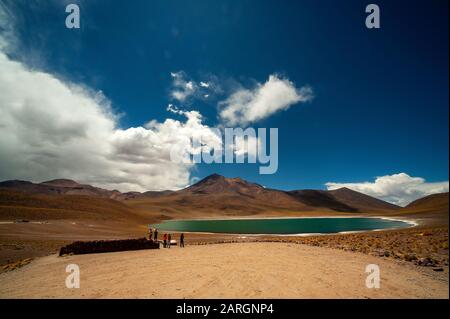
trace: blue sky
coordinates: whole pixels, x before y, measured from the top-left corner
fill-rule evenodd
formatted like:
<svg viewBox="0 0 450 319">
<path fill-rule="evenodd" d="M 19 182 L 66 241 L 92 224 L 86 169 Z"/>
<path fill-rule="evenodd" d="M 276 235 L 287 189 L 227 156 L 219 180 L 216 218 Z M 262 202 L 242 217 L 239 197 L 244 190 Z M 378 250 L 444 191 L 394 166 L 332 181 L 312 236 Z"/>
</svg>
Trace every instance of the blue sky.
<svg viewBox="0 0 450 319">
<path fill-rule="evenodd" d="M 122 113 L 117 125 L 124 129 L 141 126 L 151 120 L 162 122 L 169 118 L 184 120 L 166 111 L 167 105 L 173 103 L 184 110 L 198 110 L 203 116 L 205 125 L 216 126 L 221 103 L 237 88 L 251 89 L 266 82 L 274 74 L 293 83 L 298 88 L 310 85 L 315 97 L 307 103 L 298 103 L 252 124 L 253 127 L 279 127 L 279 168 L 275 175 L 260 175 L 256 164 L 201 164 L 192 169 L 190 177 L 202 178 L 212 173 L 241 177 L 271 187 L 285 189 L 324 188 L 327 182 L 344 183 L 373 182 L 376 177 L 402 173 L 422 178 L 429 182 L 448 181 L 448 1 L 376 1 L 381 10 L 381 29 L 367 29 L 364 24 L 367 1 L 167 1 L 72 1 L 66 2 L 79 3 L 81 12 L 81 29 L 65 29 L 65 1 L 2 1 L 14 19 L 15 48 L 8 51 L 8 57 L 34 69 L 46 72 L 61 80 L 82 85 L 103 93 L 110 102 L 116 114 Z M 170 72 L 180 72 L 189 80 L 217 83 L 221 91 L 208 99 L 188 99 L 182 102 L 172 100 L 173 79 Z"/>
</svg>

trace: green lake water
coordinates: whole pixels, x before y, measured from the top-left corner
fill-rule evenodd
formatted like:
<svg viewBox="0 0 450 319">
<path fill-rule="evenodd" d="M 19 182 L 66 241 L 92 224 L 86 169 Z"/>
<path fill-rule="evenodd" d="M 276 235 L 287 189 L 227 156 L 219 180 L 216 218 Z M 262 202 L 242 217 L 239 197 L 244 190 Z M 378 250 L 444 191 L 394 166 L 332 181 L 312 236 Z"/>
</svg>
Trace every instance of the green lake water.
<svg viewBox="0 0 450 319">
<path fill-rule="evenodd" d="M 278 218 L 256 219 L 196 220 L 171 220 L 163 222 L 154 226 L 163 231 L 192 232 L 220 233 L 239 234 L 276 234 L 283 235 L 319 233 L 335 233 L 353 231 L 363 231 L 383 229 L 400 228 L 411 226 L 411 224 L 401 221 L 378 218 L 358 217 L 346 218 Z"/>
</svg>

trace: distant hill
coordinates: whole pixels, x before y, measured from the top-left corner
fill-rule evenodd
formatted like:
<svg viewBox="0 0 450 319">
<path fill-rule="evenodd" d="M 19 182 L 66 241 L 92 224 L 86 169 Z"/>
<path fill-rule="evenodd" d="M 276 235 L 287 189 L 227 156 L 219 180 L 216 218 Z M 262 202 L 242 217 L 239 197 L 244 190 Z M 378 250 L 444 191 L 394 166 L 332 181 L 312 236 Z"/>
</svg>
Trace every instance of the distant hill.
<svg viewBox="0 0 450 319">
<path fill-rule="evenodd" d="M 57 179 L 39 183 L 34 183 L 26 181 L 14 180 L 0 182 L 0 189 L 3 188 L 11 189 L 22 192 L 32 194 L 62 195 L 82 195 L 102 198 L 106 198 L 119 200 L 123 200 L 129 197 L 132 197 L 133 193 L 122 193 L 116 190 L 112 190 L 112 191 L 96 187 L 86 184 L 81 184 L 75 181 L 68 179 Z"/>
<path fill-rule="evenodd" d="M 444 193 L 440 193 L 427 196 L 416 200 L 412 202 L 408 205 L 402 209 L 402 211 L 411 212 L 425 212 L 429 211 L 438 212 L 449 212 L 449 193 L 448 192 Z"/>
<path fill-rule="evenodd" d="M 82 219 L 100 220 L 129 222 L 133 220 L 144 223 L 145 219 L 135 214 L 131 208 L 119 201 L 105 198 L 82 195 L 77 195 L 33 194 L 4 189 L 0 189 L 0 220 L 14 220 L 18 219 L 37 220 Z"/>
<path fill-rule="evenodd" d="M 347 205 L 346 203 L 340 201 L 333 196 L 329 191 L 319 190 L 294 190 L 287 193 L 297 200 L 309 206 L 316 207 L 327 207 L 331 209 L 336 211 L 351 212 L 357 212 L 358 208 L 354 206 Z"/>
<path fill-rule="evenodd" d="M 350 189 L 345 187 L 334 190 L 327 191 L 329 194 L 338 201 L 342 203 L 350 206 L 355 208 L 359 211 L 375 211 L 396 210 L 400 208 L 399 206 L 387 202 L 370 196 Z"/>
<path fill-rule="evenodd" d="M 82 207 L 88 204 L 88 198 L 95 198 L 91 203 L 98 206 L 92 211 L 99 212 L 102 205 L 106 208 L 110 207 L 112 211 L 134 210 L 144 214 L 156 215 L 165 218 L 184 216 L 226 215 L 281 214 L 287 215 L 298 212 L 325 213 L 339 212 L 344 213 L 397 213 L 431 210 L 443 210 L 448 209 L 448 193 L 432 195 L 414 202 L 404 208 L 395 205 L 352 190 L 347 188 L 342 188 L 334 190 L 303 190 L 283 191 L 264 187 L 256 183 L 249 182 L 238 177 L 234 178 L 228 178 L 217 174 L 213 174 L 186 188 L 178 191 L 162 191 L 134 192 L 122 193 L 116 190 L 108 190 L 66 179 L 59 179 L 38 183 L 17 180 L 0 182 L 0 194 L 2 199 L 0 205 L 12 207 L 21 192 L 21 200 L 26 201 L 25 194 L 29 195 L 29 205 L 20 204 L 19 206 L 41 208 L 47 207 L 75 211 L 89 211 L 92 207 L 87 210 L 72 206 L 68 207 L 64 206 L 63 201 L 74 205 L 78 199 Z M 14 191 L 15 197 L 8 201 L 8 191 Z M 101 199 L 109 201 L 95 201 Z M 42 205 L 42 200 L 47 203 Z"/>
</svg>

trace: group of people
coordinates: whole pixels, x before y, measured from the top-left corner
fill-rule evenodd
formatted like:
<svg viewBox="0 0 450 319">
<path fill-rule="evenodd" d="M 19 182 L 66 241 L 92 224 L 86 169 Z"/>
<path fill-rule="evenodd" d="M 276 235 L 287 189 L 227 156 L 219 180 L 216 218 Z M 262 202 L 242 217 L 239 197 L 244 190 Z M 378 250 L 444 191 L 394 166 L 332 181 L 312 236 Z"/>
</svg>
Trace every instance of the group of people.
<svg viewBox="0 0 450 319">
<path fill-rule="evenodd" d="M 163 238 L 163 247 L 165 248 L 169 248 L 171 247 L 171 243 L 172 237 L 170 233 L 164 233 Z M 149 227 L 149 240 L 154 240 L 152 241 L 158 242 L 158 230 L 155 228 Z M 183 248 L 184 248 L 184 233 L 181 233 L 179 241 L 179 246 Z"/>
</svg>

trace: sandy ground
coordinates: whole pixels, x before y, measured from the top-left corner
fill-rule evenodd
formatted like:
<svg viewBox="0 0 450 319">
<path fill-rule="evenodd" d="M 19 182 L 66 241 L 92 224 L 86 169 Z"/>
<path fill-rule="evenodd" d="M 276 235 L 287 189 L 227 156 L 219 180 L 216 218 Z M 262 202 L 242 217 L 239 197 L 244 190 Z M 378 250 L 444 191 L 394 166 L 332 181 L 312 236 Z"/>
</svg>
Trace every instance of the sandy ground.
<svg viewBox="0 0 450 319">
<path fill-rule="evenodd" d="M 0 297 L 5 298 L 219 298 L 449 298 L 448 274 L 435 274 L 421 270 L 413 265 L 363 254 L 319 247 L 287 243 L 232 243 L 230 244 L 190 245 L 183 249 L 176 247 L 169 249 L 151 250 L 59 257 L 54 255 L 46 257 L 38 258 L 22 268 L 0 274 Z M 381 275 L 381 287 L 377 289 L 368 289 L 365 284 L 366 277 L 365 268 L 369 264 L 379 264 Z M 65 288 L 66 266 L 73 263 L 80 266 L 81 289 Z"/>
</svg>

